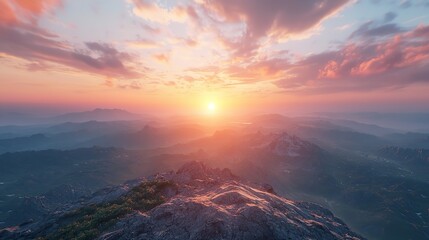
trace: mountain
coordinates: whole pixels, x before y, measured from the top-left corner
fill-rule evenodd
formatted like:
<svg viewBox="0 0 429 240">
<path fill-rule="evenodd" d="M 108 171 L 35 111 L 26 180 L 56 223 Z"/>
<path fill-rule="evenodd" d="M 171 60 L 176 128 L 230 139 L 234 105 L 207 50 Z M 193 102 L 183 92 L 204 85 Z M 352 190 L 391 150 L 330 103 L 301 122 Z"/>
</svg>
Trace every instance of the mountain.
<svg viewBox="0 0 429 240">
<path fill-rule="evenodd" d="M 249 120 L 253 125 L 258 126 L 262 126 L 271 128 L 272 127 L 274 128 L 279 127 L 283 128 L 286 127 L 290 129 L 290 128 L 294 127 L 297 123 L 290 118 L 282 115 L 280 114 L 261 114 L 263 115 L 258 115 L 249 117 Z"/>
<path fill-rule="evenodd" d="M 353 131 L 379 136 L 383 136 L 389 134 L 400 132 L 400 130 L 389 128 L 381 127 L 377 125 L 373 124 L 368 124 L 360 122 L 350 120 L 340 119 L 335 119 L 323 117 L 295 117 L 294 120 L 301 123 L 301 125 L 304 125 L 316 127 L 328 129 L 333 129 Z"/>
<path fill-rule="evenodd" d="M 289 135 L 288 133 L 284 132 L 278 138 L 271 142 L 269 146 L 271 151 L 275 153 L 276 155 L 286 157 L 298 157 L 304 154 L 306 154 L 312 151 L 316 146 L 306 141 L 304 141 L 298 137 L 294 135 Z"/>
<path fill-rule="evenodd" d="M 266 182 L 274 186 L 279 194 L 289 198 L 314 202 L 330 209 L 366 237 L 373 239 L 424 239 L 428 237 L 427 225 L 429 221 L 429 215 L 426 208 L 429 203 L 429 183 L 427 175 L 427 168 L 420 167 L 421 171 L 415 172 L 394 162 L 376 158 L 368 149 L 374 149 L 382 146 L 381 141 L 377 143 L 373 141 L 375 136 L 349 131 L 326 130 L 329 135 L 322 136 L 323 130 L 317 130 L 313 136 L 319 136 L 326 144 L 326 139 L 330 139 L 334 145 L 362 149 L 372 144 L 372 148 L 368 148 L 364 153 L 349 151 L 339 151 L 326 148 L 309 140 L 312 133 L 308 133 L 307 138 L 299 137 L 291 133 L 267 133 L 256 131 L 252 132 L 237 130 L 218 131 L 212 136 L 178 145 L 164 150 L 171 153 L 182 153 L 201 150 L 205 157 L 204 161 L 218 167 L 227 167 L 239 176 L 257 182 Z M 364 214 L 366 218 L 356 218 Z"/>
<path fill-rule="evenodd" d="M 126 149 L 94 147 L 70 150 L 49 150 L 20 152 L 0 154 L 0 228 L 17 224 L 30 218 L 35 220 L 44 215 L 39 213 L 47 206 L 47 202 L 52 203 L 51 190 L 61 189 L 65 186 L 71 186 L 71 191 L 75 193 L 82 192 L 91 192 L 109 185 L 117 185 L 131 178 L 135 178 L 144 175 L 148 175 L 178 167 L 186 162 L 202 158 L 197 154 L 165 154 L 155 155 L 146 151 L 124 150 Z M 43 203 L 37 212 L 23 212 L 22 209 L 27 209 L 28 205 L 34 205 L 34 203 Z"/>
<path fill-rule="evenodd" d="M 382 127 L 374 124 L 367 124 L 349 120 L 335 119 L 331 119 L 330 122 L 334 123 L 341 126 L 347 127 L 354 130 L 358 132 L 375 135 L 378 136 L 383 136 L 389 134 L 395 133 L 400 131 L 395 129 Z"/>
<path fill-rule="evenodd" d="M 51 134 L 69 132 L 79 131 L 83 130 L 88 131 L 96 131 L 103 132 L 105 135 L 111 133 L 136 130 L 137 131 L 140 126 L 144 125 L 144 122 L 138 121 L 125 121 L 127 120 L 119 121 L 100 121 L 90 120 L 92 121 L 80 122 L 68 122 L 62 123 L 47 127 L 48 128 L 42 129 L 46 132 Z"/>
<path fill-rule="evenodd" d="M 420 149 L 404 148 L 392 146 L 387 146 L 389 147 L 385 147 L 381 148 L 378 152 L 378 156 L 391 159 L 404 163 L 413 164 L 421 166 L 424 165 L 429 166 L 429 149 L 425 149 L 419 148 Z"/>
<path fill-rule="evenodd" d="M 33 115 L 19 112 L 8 111 L 0 110 L 0 125 L 20 124 L 27 124 L 37 119 L 38 118 Z"/>
<path fill-rule="evenodd" d="M 331 118 L 342 119 L 346 119 L 356 121 L 363 123 L 374 124 L 385 127 L 390 128 L 406 130 L 411 131 L 415 131 L 418 129 L 428 129 L 429 125 L 429 112 L 406 112 L 402 113 L 388 112 L 341 112 L 337 113 L 331 112 L 325 112 L 323 113 L 314 113 L 317 115 Z"/>
<path fill-rule="evenodd" d="M 400 133 L 390 134 L 385 137 L 390 141 L 389 145 L 393 145 L 408 148 L 429 148 L 429 134 L 427 133 L 413 132 L 409 132 L 405 133 Z"/>
<path fill-rule="evenodd" d="M 263 115 L 258 115 L 247 119 L 250 124 L 249 128 L 256 129 L 266 133 L 275 132 L 279 133 L 285 131 L 290 133 L 312 141 L 323 147 L 330 148 L 340 148 L 353 151 L 357 150 L 362 151 L 371 150 L 375 150 L 389 143 L 390 139 L 381 138 L 385 135 L 397 134 L 398 130 L 383 128 L 373 124 L 366 124 L 354 121 L 331 119 L 324 117 L 288 117 L 278 114 L 267 114 Z"/>
<path fill-rule="evenodd" d="M 168 147 L 143 150 L 131 150 L 112 148 L 88 148 L 63 151 L 54 150 L 19 152 L 0 155 L 0 224 L 0 228 L 13 226 L 30 218 L 38 222 L 45 212 L 56 207 L 51 194 L 43 194 L 51 190 L 70 185 L 75 193 L 84 185 L 86 191 L 92 191 L 113 184 L 119 184 L 128 179 L 177 168 L 185 162 L 195 160 L 203 161 L 211 166 L 231 169 L 238 176 L 250 181 L 270 183 L 279 195 L 292 199 L 313 202 L 330 209 L 336 215 L 361 234 L 370 239 L 396 240 L 409 239 L 427 239 L 429 218 L 427 207 L 429 203 L 429 181 L 427 164 L 409 164 L 405 161 L 377 156 L 376 152 L 334 151 L 314 143 L 308 138 L 302 138 L 291 133 L 271 133 L 245 127 L 219 131 L 211 136 Z M 161 132 L 158 128 L 149 127 L 143 131 L 147 134 Z M 60 193 L 65 196 L 74 196 L 70 194 Z M 35 206 L 36 211 L 29 211 Z M 344 141 L 343 137 L 336 140 Z"/>
<path fill-rule="evenodd" d="M 304 126 L 296 130 L 297 135 L 307 139 L 310 139 L 319 145 L 327 148 L 331 148 L 349 150 L 368 151 L 375 150 L 389 143 L 389 141 L 383 138 L 374 135 L 368 134 L 363 133 L 351 130 L 335 129 L 328 129 L 310 126 Z"/>
<path fill-rule="evenodd" d="M 119 109 L 104 109 L 99 108 L 88 111 L 76 112 L 67 113 L 55 116 L 43 117 L 38 116 L 25 113 L 5 111 L 0 111 L 0 126 L 6 126 L 10 127 L 25 126 L 41 124 L 52 124 L 70 122 L 77 122 L 100 121 L 112 121 L 135 120 L 139 120 L 147 116 L 140 115 L 123 110 Z"/>
<path fill-rule="evenodd" d="M 227 169 L 222 170 L 210 168 L 200 162 L 191 162 L 186 164 L 176 172 L 168 172 L 154 175 L 145 179 L 135 180 L 123 185 L 98 192 L 84 200 L 60 209 L 39 222 L 31 222 L 12 228 L 3 229 L 0 233 L 0 238 L 17 239 L 25 238 L 56 239 L 69 239 L 78 237 L 82 239 L 161 239 L 165 240 L 174 239 L 317 239 L 364 239 L 352 231 L 329 211 L 315 204 L 294 201 L 279 197 L 269 185 L 261 185 L 244 181 L 235 176 Z"/>
<path fill-rule="evenodd" d="M 132 120 L 136 120 L 142 118 L 142 116 L 137 114 L 131 113 L 127 111 L 119 109 L 102 109 L 98 108 L 91 111 L 77 112 L 69 113 L 60 115 L 47 119 L 47 122 L 54 122 L 58 123 L 67 122 L 77 122 L 98 121 L 109 121 Z"/>
<path fill-rule="evenodd" d="M 70 149 L 95 146 L 116 147 L 122 147 L 132 149 L 138 149 L 158 147 L 162 147 L 205 136 L 207 132 L 203 127 L 196 124 L 184 124 L 165 127 L 157 127 L 148 125 L 143 121 L 90 121 L 86 122 L 69 122 L 48 126 L 40 125 L 39 127 L 35 126 L 30 128 L 18 127 L 15 128 L 22 134 L 27 131 L 37 133 L 17 137 L 12 135 L 10 138 L 5 137 L 9 134 L 5 127 L 0 127 L 0 153 L 34 150 L 59 149 Z M 1 138 L 1 130 L 5 130 L 4 138 Z"/>
<path fill-rule="evenodd" d="M 16 151 L 20 151 L 30 149 L 39 149 L 44 147 L 48 144 L 49 140 L 50 139 L 43 134 L 34 134 L 34 135 L 23 137 L 19 137 L 8 139 L 0 139 L 0 153 L 8 152 L 9 151 L 13 152 Z"/>
<path fill-rule="evenodd" d="M 127 131 L 114 134 L 106 135 L 92 139 L 81 144 L 80 146 L 92 146 L 94 145 L 106 147 L 122 147 L 130 149 L 143 149 L 148 148 L 163 147 L 198 138 L 205 136 L 206 132 L 202 126 L 196 125 L 183 124 L 167 127 L 155 127 L 150 125 L 146 125 L 140 130 L 131 132 Z"/>
</svg>

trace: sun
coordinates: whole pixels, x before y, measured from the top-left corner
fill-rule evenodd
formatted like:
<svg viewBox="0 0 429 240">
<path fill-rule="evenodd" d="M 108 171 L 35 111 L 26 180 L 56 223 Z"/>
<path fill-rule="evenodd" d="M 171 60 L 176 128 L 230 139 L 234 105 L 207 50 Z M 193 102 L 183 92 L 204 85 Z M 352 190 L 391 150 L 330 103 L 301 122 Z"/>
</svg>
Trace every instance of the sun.
<svg viewBox="0 0 429 240">
<path fill-rule="evenodd" d="M 214 102 L 210 102 L 207 104 L 207 108 L 210 113 L 214 113 L 216 110 L 216 104 Z"/>
</svg>

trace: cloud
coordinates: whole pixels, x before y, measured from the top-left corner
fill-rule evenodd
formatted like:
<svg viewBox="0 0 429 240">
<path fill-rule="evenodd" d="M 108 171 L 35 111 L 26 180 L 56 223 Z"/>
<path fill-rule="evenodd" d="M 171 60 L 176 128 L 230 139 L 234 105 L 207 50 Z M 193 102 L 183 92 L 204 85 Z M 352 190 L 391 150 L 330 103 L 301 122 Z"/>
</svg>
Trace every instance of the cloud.
<svg viewBox="0 0 429 240">
<path fill-rule="evenodd" d="M 159 28 L 153 27 L 149 25 L 142 23 L 140 23 L 140 25 L 142 28 L 143 29 L 147 32 L 151 34 L 156 35 L 161 33 L 161 30 Z"/>
<path fill-rule="evenodd" d="M 47 67 L 46 62 L 59 64 L 79 70 L 108 77 L 123 78 L 136 78 L 142 74 L 127 66 L 135 60 L 130 54 L 119 51 L 109 44 L 105 44 L 92 42 L 85 43 L 85 48 L 80 49 L 76 49 L 68 43 L 62 40 L 57 36 L 41 28 L 37 24 L 37 18 L 46 11 L 61 4 L 61 1 L 48 0 L 40 1 L 36 0 L 32 1 L 16 0 L 18 1 L 1 1 L 2 12 L 0 16 L 0 52 L 7 55 L 24 59 L 32 62 L 29 67 L 34 70 L 43 70 L 43 67 Z"/>
<path fill-rule="evenodd" d="M 351 38 L 358 37 L 367 38 L 376 37 L 380 37 L 394 34 L 399 33 L 405 31 L 395 23 L 379 24 L 378 24 L 372 21 L 371 21 L 362 25 L 355 31 L 351 34 Z"/>
<path fill-rule="evenodd" d="M 8 0 L 4 0 L 0 2 L 0 10 L 1 8 L 0 17 L 0 24 L 16 24 L 25 22 L 32 23 L 37 22 L 37 17 L 58 7 L 62 5 L 62 0 L 31 0 L 33 1 L 25 0 L 13 0 L 15 1 Z"/>
<path fill-rule="evenodd" d="M 385 4 L 385 3 L 396 6 L 401 8 L 406 9 L 413 7 L 429 7 L 429 2 L 425 0 L 406 0 L 396 1 L 378 0 L 371 0 L 371 2 L 378 5 L 382 3 Z"/>
<path fill-rule="evenodd" d="M 193 14 L 191 7 L 176 6 L 169 9 L 170 8 L 163 7 L 158 4 L 154 1 L 144 0 L 129 0 L 133 5 L 133 13 L 138 16 L 149 21 L 157 23 L 161 23 L 166 24 L 172 22 L 183 22 L 187 20 L 188 15 Z"/>
<path fill-rule="evenodd" d="M 18 6 L 28 12 L 35 15 L 39 15 L 53 8 L 55 8 L 63 4 L 61 0 L 14 0 L 13 2 Z"/>
<path fill-rule="evenodd" d="M 395 23 L 391 23 L 397 16 L 397 14 L 393 12 L 387 12 L 381 20 L 375 20 L 369 21 L 363 24 L 356 30 L 350 35 L 350 38 L 361 38 L 365 39 L 372 38 L 388 36 L 406 31 L 406 30 Z"/>
<path fill-rule="evenodd" d="M 410 33 L 411 37 L 421 38 L 426 39 L 424 38 L 429 38 L 429 24 L 428 26 L 420 25 L 422 26 L 418 26 L 411 34 Z"/>
<path fill-rule="evenodd" d="M 336 12 L 349 1 L 345 0 L 309 0 L 305 1 L 291 0 L 269 0 L 265 1 L 255 0 L 199 0 L 200 3 L 207 12 L 223 24 L 237 24 L 244 23 L 245 27 L 243 34 L 239 39 L 228 40 L 224 40 L 224 42 L 234 48 L 237 54 L 241 55 L 251 54 L 259 45 L 258 41 L 262 38 L 268 36 L 276 38 L 283 38 L 302 33 L 317 26 L 322 21 Z"/>
<path fill-rule="evenodd" d="M 0 9 L 2 9 L 0 13 L 0 24 L 13 24 L 19 21 L 13 10 L 11 5 L 6 1 L 0 1 Z"/>
<path fill-rule="evenodd" d="M 397 14 L 393 12 L 387 12 L 384 16 L 384 22 L 387 23 L 393 21 L 397 16 Z"/>
<path fill-rule="evenodd" d="M 399 87 L 403 87 L 418 82 L 429 82 L 429 26 L 420 26 L 413 30 L 393 36 L 385 40 L 372 43 L 364 42 L 345 45 L 337 51 L 332 51 L 314 55 L 296 63 L 287 69 L 288 76 L 281 80 L 276 82 L 277 87 L 291 90 L 297 88 L 301 88 L 308 91 L 334 91 Z"/>
<path fill-rule="evenodd" d="M 171 5 L 163 5 L 159 2 L 146 0 L 129 0 L 133 7 L 133 13 L 143 19 L 153 23 L 167 25 L 173 22 L 177 22 L 191 26 L 188 30 L 192 31 L 192 35 L 198 38 L 198 34 L 208 34 L 212 33 L 217 39 L 213 40 L 219 42 L 233 53 L 237 57 L 252 57 L 260 47 L 260 40 L 266 37 L 272 38 L 275 41 L 304 33 L 318 26 L 322 21 L 335 13 L 345 5 L 350 0 L 309 0 L 305 1 L 293 0 L 269 0 L 265 1 L 255 0 L 196 0 L 188 2 L 182 2 Z M 193 42 L 188 42 L 190 46 L 196 44 Z"/>
<path fill-rule="evenodd" d="M 97 43 L 86 43 L 86 49 L 79 51 L 74 49 L 70 46 L 54 38 L 47 37 L 39 33 L 29 32 L 23 32 L 18 29 L 12 28 L 7 28 L 0 26 L 0 51 L 9 55 L 22 58 L 30 61 L 41 62 L 50 62 L 63 65 L 83 71 L 110 77 L 125 78 L 135 78 L 139 76 L 139 73 L 129 68 L 125 65 L 133 60 L 129 54 L 117 50 L 110 45 Z"/>
<path fill-rule="evenodd" d="M 400 7 L 404 8 L 408 8 L 412 6 L 414 4 L 409 0 L 403 0 L 405 1 L 401 1 Z"/>
<path fill-rule="evenodd" d="M 284 75 L 286 71 L 291 65 L 288 60 L 283 59 L 279 58 L 275 58 L 273 59 L 266 59 L 243 66 L 235 66 L 233 65 L 227 68 L 226 71 L 229 77 L 240 82 L 245 84 L 250 83 L 271 80 L 280 78 Z"/>
<path fill-rule="evenodd" d="M 127 0 L 132 6 L 132 12 L 140 18 L 130 20 L 138 27 L 136 32 L 114 37 L 115 44 L 100 41 L 82 42 L 69 42 L 39 26 L 39 18 L 46 14 L 55 13 L 55 9 L 62 6 L 61 1 L 55 0 L 34 1 L 12 0 L 0 1 L 0 56 L 26 59 L 25 67 L 32 71 L 43 71 L 59 64 L 75 70 L 103 76 L 107 79 L 105 85 L 136 89 L 140 88 L 138 78 L 145 77 L 164 84 L 170 78 L 178 87 L 225 88 L 236 86 L 239 90 L 269 86 L 269 89 L 315 93 L 363 89 L 401 87 L 418 82 L 427 82 L 429 74 L 429 26 L 423 25 L 411 30 L 395 23 L 397 14 L 389 11 L 377 20 L 367 22 L 357 27 L 357 23 L 347 23 L 345 18 L 337 18 L 342 23 L 338 30 L 357 28 L 344 43 L 337 43 L 337 49 L 332 44 L 325 52 L 309 55 L 301 55 L 302 48 L 310 41 L 297 44 L 299 50 L 293 49 L 296 43 L 282 42 L 287 38 L 294 38 L 312 33 L 319 28 L 324 20 L 338 13 L 350 0 L 210 0 L 174 1 Z M 138 56 L 123 49 L 136 51 L 151 69 L 140 66 Z M 318 39 L 333 39 L 323 33 L 310 44 L 319 44 Z M 319 52 L 325 43 L 310 49 Z M 340 40 L 347 32 L 342 32 L 335 40 Z M 117 79 L 132 79 L 124 83 Z"/>
<path fill-rule="evenodd" d="M 128 46 L 136 48 L 156 48 L 158 46 L 156 42 L 153 40 L 141 38 L 139 38 L 139 39 L 131 41 L 128 41 L 126 42 Z"/>
<path fill-rule="evenodd" d="M 323 20 L 335 14 L 351 0 L 309 0 L 305 1 L 295 0 L 269 0 L 265 1 L 255 0 L 203 0 L 183 1 L 166 4 L 161 1 L 137 0 L 128 0 L 132 5 L 132 10 L 134 14 L 159 28 L 171 27 L 173 23 L 179 23 L 188 36 L 192 35 L 194 39 L 204 39 L 220 45 L 218 49 L 226 51 L 235 58 L 250 62 L 260 49 L 269 42 L 274 44 L 286 38 L 295 37 L 299 35 L 307 34 L 318 27 Z M 164 38 L 166 41 L 178 38 L 187 39 L 177 30 L 168 29 Z M 189 47 L 195 47 L 197 42 L 190 38 L 184 43 Z M 133 42 L 136 46 L 139 42 Z"/>
<path fill-rule="evenodd" d="M 336 28 L 338 30 L 343 31 L 349 29 L 351 27 L 352 27 L 353 24 L 347 23 L 349 24 L 344 24 Z"/>
<path fill-rule="evenodd" d="M 155 54 L 154 53 L 153 58 L 161 62 L 167 63 L 167 61 L 168 63 L 170 59 L 168 55 L 164 54 Z"/>
</svg>

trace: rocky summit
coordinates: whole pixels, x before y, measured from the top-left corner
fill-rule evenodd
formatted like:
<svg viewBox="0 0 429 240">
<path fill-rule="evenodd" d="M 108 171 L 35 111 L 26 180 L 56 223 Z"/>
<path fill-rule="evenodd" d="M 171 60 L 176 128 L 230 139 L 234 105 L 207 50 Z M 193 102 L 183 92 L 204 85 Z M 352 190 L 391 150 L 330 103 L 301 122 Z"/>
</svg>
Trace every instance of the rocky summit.
<svg viewBox="0 0 429 240">
<path fill-rule="evenodd" d="M 278 196 L 270 185 L 246 182 L 233 175 L 228 169 L 213 169 L 200 162 L 189 162 L 177 171 L 162 173 L 134 181 L 130 184 L 100 191 L 65 211 L 51 215 L 41 221 L 3 230 L 0 234 L 0 238 L 15 239 L 70 239 L 100 239 L 104 240 L 123 239 L 149 239 L 153 240 L 186 239 L 345 239 L 364 239 L 352 231 L 329 211 L 312 203 L 292 201 Z"/>
</svg>

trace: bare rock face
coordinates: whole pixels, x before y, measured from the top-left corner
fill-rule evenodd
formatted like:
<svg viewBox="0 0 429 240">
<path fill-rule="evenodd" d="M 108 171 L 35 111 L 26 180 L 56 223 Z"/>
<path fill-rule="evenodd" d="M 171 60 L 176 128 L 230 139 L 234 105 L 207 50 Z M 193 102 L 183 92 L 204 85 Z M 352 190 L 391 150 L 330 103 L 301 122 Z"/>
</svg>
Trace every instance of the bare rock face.
<svg viewBox="0 0 429 240">
<path fill-rule="evenodd" d="M 172 183 L 170 187 L 166 187 L 162 192 L 165 201 L 148 211 L 144 212 L 135 209 L 117 219 L 113 225 L 103 230 L 97 237 L 101 240 L 125 240 L 129 239 L 156 240 L 191 239 L 189 240 L 218 239 L 226 240 L 233 239 L 268 239 L 273 240 L 282 239 L 364 239 L 352 231 L 329 211 L 317 205 L 309 203 L 292 201 L 278 196 L 270 185 L 245 182 L 232 174 L 228 169 L 213 169 L 200 162 L 189 162 L 176 172 L 168 172 L 154 175 L 147 178 L 130 181 L 121 186 L 102 190 L 98 192 L 84 202 L 79 202 L 78 207 L 94 204 L 105 204 L 127 194 L 134 187 L 145 181 L 161 182 L 166 181 Z M 59 228 L 56 218 L 52 217 L 43 221 L 27 225 L 0 231 L 0 240 L 3 236 L 8 239 L 27 239 L 43 237 Z"/>
<path fill-rule="evenodd" d="M 176 172 L 157 176 L 163 179 L 170 179 L 178 183 L 178 190 L 176 195 L 172 197 L 165 203 L 145 213 L 137 211 L 120 220 L 112 229 L 98 238 L 103 240 L 118 239 L 166 240 L 173 239 L 190 239 L 194 240 L 205 239 L 363 239 L 362 237 L 354 233 L 340 220 L 327 210 L 315 204 L 291 201 L 275 195 L 270 187 L 241 182 L 227 170 L 212 169 L 199 162 L 190 162 Z"/>
</svg>

